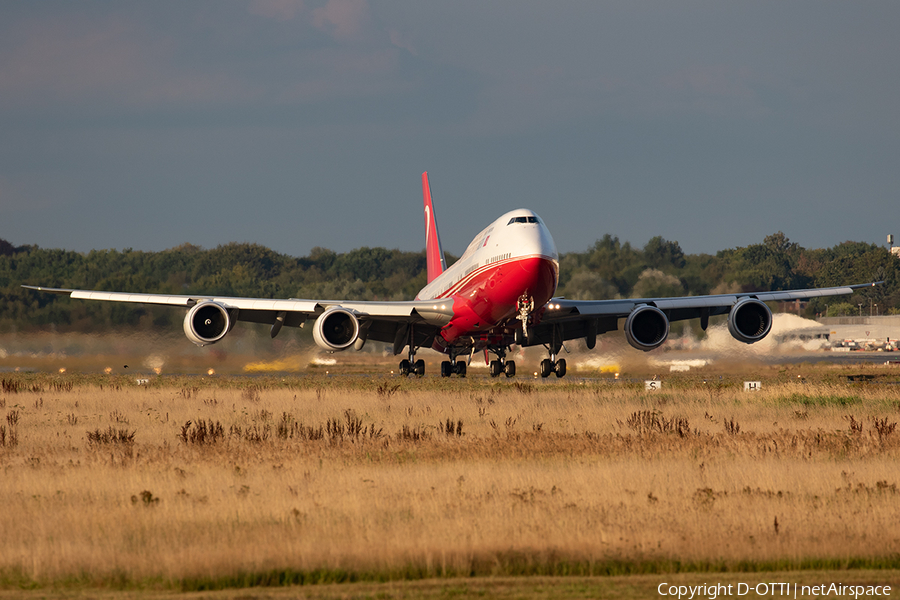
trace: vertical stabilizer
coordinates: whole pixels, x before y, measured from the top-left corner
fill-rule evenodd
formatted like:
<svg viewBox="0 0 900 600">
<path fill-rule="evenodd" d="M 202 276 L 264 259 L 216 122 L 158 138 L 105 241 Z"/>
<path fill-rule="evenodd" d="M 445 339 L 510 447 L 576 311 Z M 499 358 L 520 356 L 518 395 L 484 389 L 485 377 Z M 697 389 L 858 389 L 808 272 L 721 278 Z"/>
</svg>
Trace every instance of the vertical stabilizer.
<svg viewBox="0 0 900 600">
<path fill-rule="evenodd" d="M 424 214 L 426 233 L 426 252 L 427 274 L 427 282 L 430 283 L 447 268 L 439 236 L 432 201 L 430 186 L 427 172 L 422 173 L 422 182 L 424 209 Z"/>
</svg>

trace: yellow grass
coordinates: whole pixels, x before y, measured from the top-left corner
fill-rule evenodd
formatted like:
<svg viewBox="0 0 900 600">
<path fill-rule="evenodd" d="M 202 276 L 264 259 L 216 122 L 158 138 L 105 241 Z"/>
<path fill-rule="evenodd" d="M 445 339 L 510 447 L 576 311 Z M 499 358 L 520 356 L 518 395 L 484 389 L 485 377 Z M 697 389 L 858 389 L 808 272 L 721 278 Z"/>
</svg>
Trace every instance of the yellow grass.
<svg viewBox="0 0 900 600">
<path fill-rule="evenodd" d="M 897 474 L 900 431 L 887 431 L 900 417 L 900 390 L 896 386 L 843 383 L 829 374 L 802 383 L 775 371 L 759 393 L 743 393 L 739 376 L 703 383 L 700 377 L 671 379 L 661 392 L 646 393 L 640 383 L 582 382 L 543 384 L 472 379 L 462 381 L 337 378 L 243 380 L 155 379 L 146 387 L 124 378 L 7 377 L 8 391 L 0 395 L 0 420 L 5 436 L 1 453 L 0 570 L 7 585 L 80 581 L 118 585 L 180 585 L 184 588 L 278 582 L 517 574 L 590 574 L 717 569 L 895 566 L 900 548 L 900 478 Z M 222 425 L 222 436 L 213 443 L 190 442 L 199 422 Z"/>
</svg>

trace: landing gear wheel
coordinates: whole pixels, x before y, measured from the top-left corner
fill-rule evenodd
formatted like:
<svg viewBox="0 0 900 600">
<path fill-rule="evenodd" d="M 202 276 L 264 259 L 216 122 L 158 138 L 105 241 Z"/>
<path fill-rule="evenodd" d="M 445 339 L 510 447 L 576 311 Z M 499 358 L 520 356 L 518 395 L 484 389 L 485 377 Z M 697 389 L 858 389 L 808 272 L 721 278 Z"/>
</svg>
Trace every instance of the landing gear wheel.
<svg viewBox="0 0 900 600">
<path fill-rule="evenodd" d="M 455 368 L 457 375 L 462 378 L 466 377 L 467 366 L 465 362 L 456 362 Z"/>
<path fill-rule="evenodd" d="M 422 377 L 425 373 L 425 364 L 423 359 L 420 359 L 415 362 L 414 369 L 415 375 Z"/>
<path fill-rule="evenodd" d="M 561 378 L 565 376 L 566 372 L 566 363 L 565 359 L 559 359 L 555 366 L 555 373 L 557 378 Z"/>
<path fill-rule="evenodd" d="M 440 374 L 442 378 L 449 377 L 452 373 L 453 367 L 450 361 L 442 361 L 440 369 Z"/>
<path fill-rule="evenodd" d="M 507 378 L 515 377 L 516 372 L 516 366 L 514 361 L 507 361 L 504 366 L 504 372 Z"/>
<path fill-rule="evenodd" d="M 503 365 L 499 360 L 495 360 L 490 362 L 489 368 L 490 376 L 495 377 L 499 376 L 503 370 Z"/>
<path fill-rule="evenodd" d="M 542 378 L 548 377 L 554 371 L 554 367 L 553 362 L 549 359 L 543 359 L 540 364 L 540 374 Z"/>
<path fill-rule="evenodd" d="M 399 362 L 399 371 L 401 376 L 408 376 L 411 371 L 411 365 L 409 360 L 404 359 Z"/>
</svg>

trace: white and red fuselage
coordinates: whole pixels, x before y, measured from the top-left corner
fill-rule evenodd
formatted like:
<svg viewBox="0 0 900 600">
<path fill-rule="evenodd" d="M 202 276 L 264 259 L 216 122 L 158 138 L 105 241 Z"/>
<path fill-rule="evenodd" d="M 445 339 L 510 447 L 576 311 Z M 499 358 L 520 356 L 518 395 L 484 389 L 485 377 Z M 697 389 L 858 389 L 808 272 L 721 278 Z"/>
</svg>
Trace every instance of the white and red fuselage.
<svg viewBox="0 0 900 600">
<path fill-rule="evenodd" d="M 443 351 L 463 338 L 471 338 L 477 347 L 501 344 L 501 338 L 512 335 L 516 327 L 515 318 L 524 302 L 533 310 L 532 316 L 539 317 L 541 309 L 555 293 L 558 282 L 559 267 L 556 246 L 546 226 L 537 214 L 527 209 L 517 209 L 501 216 L 475 237 L 458 261 L 438 275 L 433 272 L 439 269 L 431 263 L 441 259 L 432 251 L 440 245 L 432 245 L 426 238 L 430 281 L 417 295 L 417 300 L 453 299 L 453 317 L 435 338 L 434 349 Z M 426 232 L 437 234 L 433 223 L 427 224 L 429 217 L 433 219 L 433 209 L 428 206 L 430 198 L 426 197 Z"/>
</svg>

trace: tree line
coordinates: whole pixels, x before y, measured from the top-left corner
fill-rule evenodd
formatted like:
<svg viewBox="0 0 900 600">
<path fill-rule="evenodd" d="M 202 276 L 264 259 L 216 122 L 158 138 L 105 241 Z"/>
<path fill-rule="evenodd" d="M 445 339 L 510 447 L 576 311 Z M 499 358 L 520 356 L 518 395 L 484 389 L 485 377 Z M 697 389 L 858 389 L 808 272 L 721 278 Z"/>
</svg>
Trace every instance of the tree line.
<svg viewBox="0 0 900 600">
<path fill-rule="evenodd" d="M 425 253 L 363 247 L 341 254 L 316 246 L 305 258 L 280 254 L 255 243 L 229 243 L 210 250 L 187 244 L 159 252 L 96 250 L 84 253 L 26 245 L 17 247 L 0 238 L 0 332 L 25 331 L 54 327 L 60 330 L 90 332 L 113 328 L 151 329 L 179 324 L 183 316 L 179 310 L 115 303 L 74 301 L 66 296 L 39 293 L 19 287 L 24 284 L 52 287 L 175 294 L 195 294 L 251 297 L 374 300 L 411 300 L 426 281 Z M 887 284 L 857 293 L 852 299 L 838 297 L 814 299 L 803 309 L 804 316 L 841 316 L 862 313 L 900 314 L 900 287 L 897 275 L 899 260 L 882 246 L 860 242 L 845 242 L 828 249 L 804 249 L 779 232 L 765 238 L 762 243 L 705 254 L 685 254 L 678 243 L 656 236 L 640 249 L 607 234 L 586 251 L 561 254 L 559 295 L 575 299 L 608 299 L 622 297 L 658 297 L 833 286 L 884 280 Z M 457 258 L 447 255 L 449 265 Z"/>
</svg>

